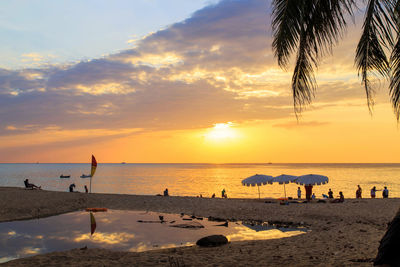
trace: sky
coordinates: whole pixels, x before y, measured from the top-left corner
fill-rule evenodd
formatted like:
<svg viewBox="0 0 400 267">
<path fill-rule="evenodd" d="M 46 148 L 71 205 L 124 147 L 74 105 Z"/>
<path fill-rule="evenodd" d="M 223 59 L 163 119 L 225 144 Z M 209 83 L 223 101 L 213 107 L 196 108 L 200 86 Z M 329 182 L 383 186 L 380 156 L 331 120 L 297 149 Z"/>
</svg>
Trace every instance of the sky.
<svg viewBox="0 0 400 267">
<path fill-rule="evenodd" d="M 209 163 L 284 162 L 400 162 L 399 128 L 390 104 L 386 81 L 377 81 L 374 85 L 376 90 L 374 112 L 369 114 L 365 94 L 353 63 L 356 45 L 359 37 L 362 14 L 357 13 L 356 24 L 350 24 L 344 38 L 322 62 L 316 74 L 318 89 L 314 102 L 296 119 L 290 85 L 293 63 L 286 71 L 278 67 L 272 49 L 271 2 L 264 0 L 187 1 L 183 0 L 97 1 L 5 0 L 0 3 L 1 58 L 0 69 L 0 162 L 89 162 L 93 153 L 99 162 L 166 163 L 204 162 Z"/>
</svg>

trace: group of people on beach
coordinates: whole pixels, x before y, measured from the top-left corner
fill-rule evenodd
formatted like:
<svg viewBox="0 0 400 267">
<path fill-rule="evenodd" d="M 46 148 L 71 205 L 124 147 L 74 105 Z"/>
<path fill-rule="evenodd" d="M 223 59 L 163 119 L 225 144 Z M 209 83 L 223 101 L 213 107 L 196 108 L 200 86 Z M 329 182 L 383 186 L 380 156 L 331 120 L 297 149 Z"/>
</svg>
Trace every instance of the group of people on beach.
<svg viewBox="0 0 400 267">
<path fill-rule="evenodd" d="M 29 179 L 25 179 L 24 182 L 25 188 L 30 189 L 41 189 L 41 186 L 38 186 L 34 184 L 29 182 Z M 74 183 L 69 185 L 69 192 L 76 192 L 78 191 L 74 191 L 74 190 L 76 186 Z M 88 193 L 88 188 L 85 184 L 84 187 L 85 193 Z"/>
<path fill-rule="evenodd" d="M 385 185 L 383 190 L 376 189 L 376 186 L 373 186 L 370 191 L 371 198 L 376 198 L 376 192 L 378 191 L 382 191 L 382 198 L 388 198 L 389 196 L 389 191 Z M 357 198 L 362 198 L 362 189 L 359 184 L 358 186 L 357 184 L 356 197 Z"/>
<path fill-rule="evenodd" d="M 325 198 L 333 199 L 329 202 L 334 203 L 339 203 L 344 202 L 344 196 L 341 190 L 339 193 L 339 196 L 335 199 L 334 200 L 333 192 L 330 187 L 328 194 L 329 195 L 323 194 L 321 195 Z M 316 198 L 315 193 L 311 193 L 312 191 L 312 185 L 307 185 L 305 186 L 306 194 L 306 200 L 310 201 L 311 200 L 315 200 Z M 298 199 L 301 199 L 301 194 L 302 192 L 300 187 L 298 187 L 297 192 Z"/>
<path fill-rule="evenodd" d="M 342 202 L 344 202 L 344 196 L 342 191 L 339 192 L 339 196 L 335 199 L 334 200 L 333 192 L 330 187 L 327 196 L 326 194 L 322 194 L 323 197 L 329 199 L 333 199 L 329 202 L 335 203 Z M 389 191 L 385 185 L 383 190 L 377 190 L 375 185 L 371 190 L 371 198 L 376 198 L 376 192 L 378 191 L 382 191 L 382 197 L 384 198 L 388 198 L 389 196 Z M 305 185 L 306 196 L 306 200 L 311 201 L 309 200 L 313 200 L 316 198 L 314 193 L 312 193 L 312 185 Z M 356 197 L 357 198 L 362 198 L 362 189 L 359 184 L 358 186 L 357 184 Z M 297 195 L 298 199 L 301 199 L 301 196 L 302 192 L 300 187 L 298 187 L 297 191 Z"/>
<path fill-rule="evenodd" d="M 69 192 L 77 192 L 79 191 L 74 191 L 74 188 L 77 186 L 74 184 L 70 184 L 69 188 Z M 86 185 L 84 185 L 85 194 L 86 193 L 88 193 L 88 189 Z"/>
</svg>

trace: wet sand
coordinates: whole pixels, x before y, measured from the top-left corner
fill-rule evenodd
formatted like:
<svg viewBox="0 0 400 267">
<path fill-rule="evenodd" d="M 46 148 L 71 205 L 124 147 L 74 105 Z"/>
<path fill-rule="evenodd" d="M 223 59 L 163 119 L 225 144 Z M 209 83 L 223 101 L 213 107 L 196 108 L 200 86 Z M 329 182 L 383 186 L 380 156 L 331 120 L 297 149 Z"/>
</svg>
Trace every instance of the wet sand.
<svg viewBox="0 0 400 267">
<path fill-rule="evenodd" d="M 189 197 L 174 197 L 73 193 L 38 190 L 27 190 L 20 188 L 0 187 L 0 222 L 44 217 L 83 209 L 87 207 L 103 207 L 122 210 L 139 210 L 172 213 L 181 213 L 205 217 L 212 216 L 226 219 L 245 220 L 255 220 L 306 225 L 312 232 L 288 238 L 259 241 L 232 242 L 225 246 L 212 248 L 188 247 L 151 251 L 138 253 L 113 251 L 101 249 L 76 249 L 39 255 L 7 262 L 6 266 L 112 266 L 261 266 L 372 266 L 372 260 L 376 256 L 379 242 L 386 230 L 388 224 L 400 207 L 400 199 L 346 199 L 345 203 L 316 203 L 280 205 L 276 202 L 266 204 L 264 200 L 238 199 L 216 199 Z"/>
</svg>

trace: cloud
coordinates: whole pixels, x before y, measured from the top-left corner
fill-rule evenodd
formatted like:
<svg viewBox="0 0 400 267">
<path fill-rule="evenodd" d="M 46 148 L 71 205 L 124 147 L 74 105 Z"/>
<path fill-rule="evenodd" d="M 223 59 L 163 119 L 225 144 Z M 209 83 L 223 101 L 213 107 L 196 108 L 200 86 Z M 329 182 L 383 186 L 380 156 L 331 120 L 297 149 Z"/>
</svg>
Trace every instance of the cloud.
<svg viewBox="0 0 400 267">
<path fill-rule="evenodd" d="M 308 127 L 317 127 L 324 126 L 329 124 L 329 122 L 311 121 L 290 121 L 290 122 L 275 124 L 272 126 L 275 127 L 289 129 L 299 128 Z"/>
<path fill-rule="evenodd" d="M 270 23 L 270 2 L 261 0 L 224 0 L 200 10 L 194 13 L 190 18 L 148 35 L 140 40 L 135 39 L 133 48 L 100 58 L 71 64 L 19 70 L 0 69 L 0 135 L 7 135 L 17 132 L 37 131 L 47 127 L 57 127 L 65 130 L 88 129 L 113 129 L 138 128 L 150 130 L 185 129 L 208 127 L 219 122 L 257 120 L 268 120 L 293 117 L 292 98 L 290 88 L 291 73 L 282 71 L 276 64 L 271 47 L 272 37 Z M 332 70 L 332 66 L 328 71 L 320 73 L 322 79 L 318 96 L 322 102 L 337 102 L 347 99 L 365 97 L 360 93 L 355 93 L 360 87 L 353 73 L 349 73 L 341 68 L 334 71 L 335 77 L 329 75 Z M 36 61 L 38 55 L 33 54 L 28 56 Z M 329 68 L 324 65 L 321 70 Z"/>
</svg>

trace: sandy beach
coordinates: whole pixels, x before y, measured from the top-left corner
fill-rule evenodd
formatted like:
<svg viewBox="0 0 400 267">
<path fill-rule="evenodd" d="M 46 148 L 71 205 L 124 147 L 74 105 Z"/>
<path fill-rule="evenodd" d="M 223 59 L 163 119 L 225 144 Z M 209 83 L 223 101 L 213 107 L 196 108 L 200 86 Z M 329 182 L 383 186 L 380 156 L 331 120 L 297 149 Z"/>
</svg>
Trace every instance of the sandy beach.
<svg viewBox="0 0 400 267">
<path fill-rule="evenodd" d="M 255 220 L 306 225 L 312 232 L 294 237 L 260 241 L 232 242 L 224 246 L 211 248 L 189 247 L 150 251 L 138 253 L 133 252 L 113 251 L 102 249 L 76 249 L 51 253 L 15 260 L 5 263 L 6 266 L 31 266 L 35 265 L 58 266 L 120 266 L 124 265 L 149 266 L 257 266 L 276 266 L 280 265 L 297 266 L 372 266 L 372 261 L 376 256 L 379 242 L 386 230 L 388 224 L 400 207 L 400 199 L 346 199 L 345 203 L 316 203 L 281 205 L 277 203 L 267 203 L 263 200 L 251 199 L 215 199 L 191 197 L 172 197 L 102 194 L 94 194 L 55 192 L 43 190 L 26 190 L 21 188 L 1 187 L 0 192 L 0 222 L 23 220 L 54 215 L 83 209 L 87 207 L 103 207 L 119 210 L 140 210 L 171 213 L 181 213 L 205 217 L 212 216 L 226 219 L 245 220 Z"/>
</svg>

